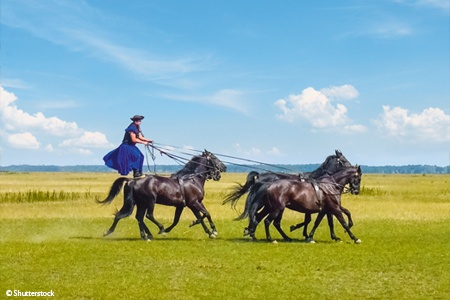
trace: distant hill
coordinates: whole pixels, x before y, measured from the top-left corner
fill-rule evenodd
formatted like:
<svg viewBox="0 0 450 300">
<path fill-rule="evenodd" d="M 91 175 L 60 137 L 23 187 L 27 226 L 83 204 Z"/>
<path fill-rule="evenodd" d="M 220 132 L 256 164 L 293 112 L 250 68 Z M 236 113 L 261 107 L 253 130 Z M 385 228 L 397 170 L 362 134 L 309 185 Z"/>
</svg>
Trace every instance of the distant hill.
<svg viewBox="0 0 450 300">
<path fill-rule="evenodd" d="M 0 172 L 115 172 L 115 171 L 103 165 L 85 165 L 65 166 L 43 165 L 12 165 L 10 166 L 0 167 Z M 388 166 L 368 166 L 362 165 L 361 167 L 364 173 L 393 174 L 450 174 L 450 166 L 444 167 L 425 165 Z M 270 171 L 293 173 L 309 172 L 315 170 L 320 164 L 283 165 L 266 166 L 264 165 L 227 165 L 227 172 L 242 173 L 246 173 L 252 170 L 259 172 Z M 183 166 L 175 165 L 158 165 L 154 166 L 150 166 L 150 171 L 144 165 L 144 172 L 169 173 L 173 173 L 181 169 Z"/>
</svg>

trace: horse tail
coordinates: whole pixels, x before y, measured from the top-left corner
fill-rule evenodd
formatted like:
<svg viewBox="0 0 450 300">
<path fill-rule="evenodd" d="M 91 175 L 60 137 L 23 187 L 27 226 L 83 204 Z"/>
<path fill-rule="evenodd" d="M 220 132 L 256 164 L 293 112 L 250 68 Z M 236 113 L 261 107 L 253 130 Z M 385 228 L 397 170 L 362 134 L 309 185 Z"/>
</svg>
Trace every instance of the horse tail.
<svg viewBox="0 0 450 300">
<path fill-rule="evenodd" d="M 246 218 L 250 216 L 254 216 L 260 208 L 264 207 L 265 201 L 265 197 L 267 190 L 268 183 L 258 182 L 251 186 L 251 187 L 246 200 L 244 212 L 234 220 L 241 220 Z"/>
<path fill-rule="evenodd" d="M 115 197 L 119 194 L 122 188 L 124 182 L 127 182 L 131 179 L 124 177 L 120 177 L 114 181 L 111 187 L 108 195 L 106 199 L 101 201 L 99 200 L 95 200 L 100 204 L 108 204 L 112 202 Z"/>
<path fill-rule="evenodd" d="M 242 185 L 238 182 L 236 187 L 235 187 L 233 192 L 226 196 L 222 204 L 227 204 L 225 203 L 231 202 L 231 206 L 234 207 L 236 206 L 238 200 L 246 193 L 247 193 L 254 184 L 259 175 L 259 173 L 255 171 L 251 171 L 247 176 L 246 184 Z"/>
<path fill-rule="evenodd" d="M 127 217 L 132 214 L 135 204 L 135 203 L 133 195 L 133 189 L 135 181 L 131 181 L 130 183 L 125 185 L 124 190 L 124 202 L 122 207 L 115 215 L 115 217 L 120 219 L 123 218 Z"/>
</svg>

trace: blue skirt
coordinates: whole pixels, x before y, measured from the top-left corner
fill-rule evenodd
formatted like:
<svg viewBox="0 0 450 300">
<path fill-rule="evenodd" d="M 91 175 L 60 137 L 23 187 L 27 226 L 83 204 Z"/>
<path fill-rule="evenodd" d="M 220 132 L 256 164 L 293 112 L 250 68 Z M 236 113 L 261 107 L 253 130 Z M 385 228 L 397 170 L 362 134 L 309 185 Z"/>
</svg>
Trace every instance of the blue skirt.
<svg viewBox="0 0 450 300">
<path fill-rule="evenodd" d="M 121 144 L 119 147 L 106 154 L 103 158 L 105 165 L 109 167 L 118 171 L 122 175 L 127 175 L 130 171 L 135 170 L 142 171 L 142 168 L 144 160 L 144 156 L 141 152 L 136 146 L 132 145 L 125 144 Z"/>
</svg>

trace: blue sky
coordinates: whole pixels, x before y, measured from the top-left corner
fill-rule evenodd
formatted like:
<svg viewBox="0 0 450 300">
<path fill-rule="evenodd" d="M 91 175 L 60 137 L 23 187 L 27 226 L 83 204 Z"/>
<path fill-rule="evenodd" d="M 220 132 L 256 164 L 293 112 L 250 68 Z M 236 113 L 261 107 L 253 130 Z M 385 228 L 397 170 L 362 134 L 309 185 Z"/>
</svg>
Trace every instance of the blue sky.
<svg viewBox="0 0 450 300">
<path fill-rule="evenodd" d="M 1 0 L 0 162 L 2 166 L 17 164 L 52 165 L 103 164 L 102 156 L 119 145 L 131 117 L 137 113 L 145 116 L 142 128 L 145 135 L 161 144 L 198 149 L 271 163 L 297 164 L 319 163 L 339 148 L 352 163 L 377 166 L 413 164 L 450 165 L 450 9 L 448 0 L 238 1 L 125 1 Z M 172 163 L 165 158 L 157 156 L 156 164 Z"/>
</svg>

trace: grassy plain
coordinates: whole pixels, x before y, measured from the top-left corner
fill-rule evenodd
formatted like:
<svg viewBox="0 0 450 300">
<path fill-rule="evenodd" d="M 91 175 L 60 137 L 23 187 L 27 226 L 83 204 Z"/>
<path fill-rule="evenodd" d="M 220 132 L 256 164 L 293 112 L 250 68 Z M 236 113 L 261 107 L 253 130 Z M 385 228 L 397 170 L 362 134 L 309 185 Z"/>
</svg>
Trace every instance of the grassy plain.
<svg viewBox="0 0 450 300">
<path fill-rule="evenodd" d="M 246 221 L 232 221 L 239 213 L 220 203 L 236 182 L 244 182 L 246 174 L 225 174 L 220 182 L 207 182 L 205 204 L 213 217 L 220 234 L 216 240 L 209 239 L 199 226 L 189 228 L 194 215 L 186 209 L 179 224 L 167 237 L 158 236 L 154 225 L 147 221 L 156 238 L 151 243 L 139 240 L 137 221 L 131 217 L 120 221 L 115 233 L 104 239 L 101 234 L 111 225 L 114 212 L 122 206 L 121 195 L 109 206 L 98 206 L 94 200 L 104 198 L 116 175 L 111 173 L 0 173 L 0 295 L 4 296 L 7 290 L 34 291 L 54 291 L 56 299 L 263 299 L 450 299 L 450 175 L 363 175 L 362 192 L 359 196 L 343 195 L 343 205 L 351 211 L 355 222 L 353 231 L 363 244 L 354 245 L 337 222 L 336 232 L 343 242 L 331 242 L 325 221 L 319 228 L 315 237 L 317 244 L 302 243 L 300 230 L 292 233 L 293 243 L 266 244 L 262 225 L 256 234 L 262 240 L 254 243 L 242 236 Z M 155 216 L 166 225 L 172 221 L 174 208 L 157 206 Z M 282 224 L 285 229 L 303 219 L 303 215 L 286 211 Z M 272 237 L 280 238 L 276 230 L 272 228 Z M 237 210 L 242 210 L 244 199 L 240 200 Z"/>
</svg>

